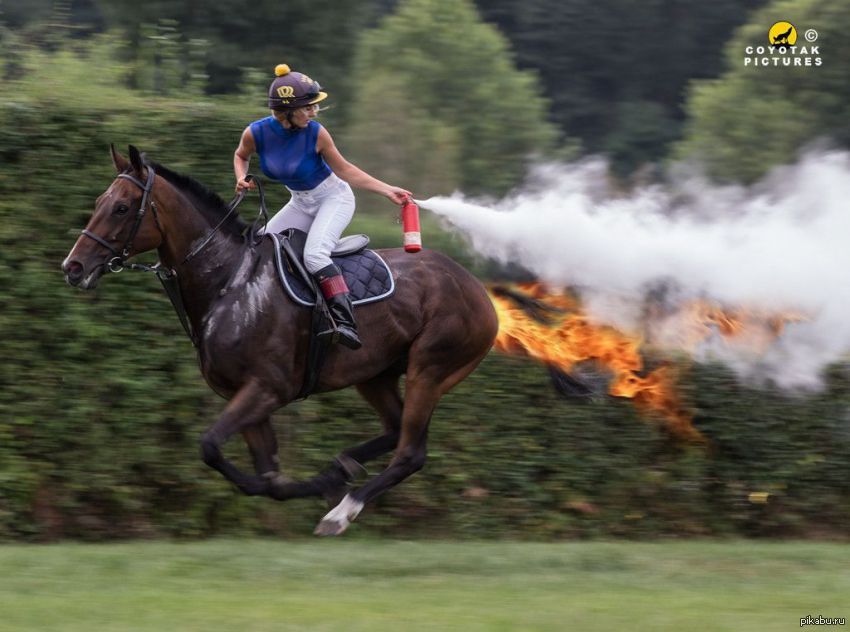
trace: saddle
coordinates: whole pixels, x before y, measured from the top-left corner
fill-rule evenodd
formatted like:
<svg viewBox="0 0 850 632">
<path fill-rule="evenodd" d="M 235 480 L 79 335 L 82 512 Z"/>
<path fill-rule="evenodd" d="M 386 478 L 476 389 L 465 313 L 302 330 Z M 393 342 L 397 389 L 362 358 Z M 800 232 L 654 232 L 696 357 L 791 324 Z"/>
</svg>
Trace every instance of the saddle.
<svg viewBox="0 0 850 632">
<path fill-rule="evenodd" d="M 295 303 L 312 309 L 311 333 L 304 381 L 297 398 L 304 399 L 314 391 L 330 345 L 337 340 L 336 328 L 319 287 L 303 263 L 303 253 L 307 237 L 306 232 L 291 228 L 278 233 L 268 233 L 274 244 L 275 260 L 279 278 L 285 292 Z M 376 252 L 366 249 L 370 239 L 365 235 L 352 235 L 340 239 L 330 258 L 340 269 L 346 282 L 354 306 L 379 301 L 391 296 L 395 289 L 393 276 L 387 264 Z"/>
<path fill-rule="evenodd" d="M 340 268 L 349 290 L 353 306 L 382 300 L 389 297 L 394 291 L 394 282 L 390 269 L 381 257 L 374 250 L 365 249 L 369 242 L 368 236 L 360 234 L 342 237 L 331 254 L 331 260 Z M 306 233 L 298 229 L 290 228 L 279 233 L 269 235 L 276 244 L 275 255 L 279 279 L 288 296 L 296 303 L 306 307 L 315 307 L 316 297 L 321 295 L 312 277 L 307 271 L 303 261 L 303 253 L 307 237 Z"/>
</svg>

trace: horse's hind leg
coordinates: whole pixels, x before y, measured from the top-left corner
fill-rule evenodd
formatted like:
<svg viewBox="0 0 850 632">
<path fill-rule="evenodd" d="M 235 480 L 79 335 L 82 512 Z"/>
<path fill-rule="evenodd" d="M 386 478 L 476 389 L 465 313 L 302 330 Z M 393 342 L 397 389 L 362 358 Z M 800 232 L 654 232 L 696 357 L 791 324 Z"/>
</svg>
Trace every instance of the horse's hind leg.
<svg viewBox="0 0 850 632">
<path fill-rule="evenodd" d="M 343 451 L 342 455 L 353 459 L 359 462 L 367 462 L 392 450 L 398 443 L 403 411 L 403 403 L 398 386 L 400 376 L 396 374 L 383 374 L 365 383 L 356 386 L 359 393 L 379 414 L 384 428 L 384 434 L 358 445 Z"/>
<path fill-rule="evenodd" d="M 384 434 L 342 451 L 335 459 L 335 466 L 344 470 L 345 477 L 326 487 L 323 494 L 330 508 L 336 506 L 343 497 L 348 486 L 358 474 L 366 470 L 361 465 L 393 450 L 398 445 L 403 408 L 403 401 L 399 392 L 398 384 L 400 376 L 396 374 L 383 374 L 368 382 L 355 386 L 362 397 L 379 413 L 384 429 Z"/>
<path fill-rule="evenodd" d="M 365 504 L 422 468 L 426 460 L 427 432 L 431 417 L 441 397 L 472 372 L 486 355 L 495 336 L 495 313 L 491 328 L 480 328 L 478 337 L 455 335 L 452 340 L 466 340 L 467 345 L 447 344 L 445 335 L 431 336 L 425 331 L 411 348 L 399 440 L 394 454 L 387 468 L 356 490 L 345 496 L 341 502 L 323 518 L 314 531 L 319 535 L 337 535 L 343 532 L 356 517 Z"/>
<path fill-rule="evenodd" d="M 442 394 L 440 387 L 427 379 L 413 382 L 409 380 L 406 387 L 402 425 L 396 451 L 387 468 L 360 488 L 345 496 L 341 502 L 321 520 L 315 531 L 316 535 L 337 535 L 343 532 L 356 517 L 365 504 L 423 467 L 426 459 L 426 449 L 427 429 L 432 414 Z"/>
</svg>

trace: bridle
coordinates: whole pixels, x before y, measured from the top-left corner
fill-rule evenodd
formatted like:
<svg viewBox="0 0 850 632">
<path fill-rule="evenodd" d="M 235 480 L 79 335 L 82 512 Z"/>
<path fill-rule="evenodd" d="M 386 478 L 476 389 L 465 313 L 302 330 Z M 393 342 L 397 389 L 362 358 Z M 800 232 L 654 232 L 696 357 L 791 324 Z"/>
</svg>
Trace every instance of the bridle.
<svg viewBox="0 0 850 632">
<path fill-rule="evenodd" d="M 156 204 L 150 196 L 155 178 L 154 169 L 147 164 L 148 173 L 147 181 L 143 183 L 140 179 L 125 173 L 118 174 L 117 179 L 126 179 L 142 189 L 143 193 L 139 209 L 136 212 L 134 223 L 120 253 L 105 239 L 86 229 L 81 230 L 81 234 L 93 240 L 107 249 L 114 256 L 102 265 L 110 272 L 121 272 L 124 268 L 155 273 L 161 282 L 174 308 L 185 331 L 196 348 L 199 344 L 199 338 L 192 328 L 185 309 L 175 270 L 163 267 L 159 261 L 153 265 L 138 263 L 126 263 L 148 207 L 151 211 L 160 234 L 165 237 L 157 212 Z M 245 197 L 247 190 L 242 189 L 228 206 L 228 211 L 224 217 L 190 253 L 184 258 L 183 263 L 189 261 L 204 248 Z M 264 226 L 269 221 L 261 182 L 255 179 L 260 197 L 260 211 L 251 231 L 253 241 L 257 234 L 256 228 L 262 219 Z M 246 180 L 254 179 L 253 175 L 248 174 Z"/>
<path fill-rule="evenodd" d="M 143 183 L 140 179 L 125 173 L 118 174 L 117 179 L 124 179 L 128 180 L 143 190 L 140 206 L 136 213 L 134 223 L 120 253 L 108 241 L 86 229 L 81 230 L 82 235 L 90 238 L 106 248 L 112 253 L 113 257 L 103 265 L 108 271 L 117 273 L 126 268 L 136 270 L 155 273 L 161 282 L 173 306 L 185 331 L 196 348 L 200 342 L 192 328 L 185 309 L 179 287 L 176 280 L 176 274 L 173 270 L 162 267 L 159 262 L 153 265 L 137 263 L 126 264 L 133 246 L 133 242 L 138 232 L 146 211 L 149 206 L 161 236 L 165 236 L 157 213 L 156 204 L 150 196 L 155 178 L 154 169 L 148 165 L 148 172 L 147 181 Z"/>
<path fill-rule="evenodd" d="M 136 213 L 134 223 L 126 240 L 119 253 L 108 241 L 86 229 L 81 230 L 81 234 L 92 239 L 110 251 L 113 257 L 103 264 L 110 272 L 118 272 L 122 271 L 133 247 L 133 242 L 139 230 L 148 206 L 150 207 L 159 232 L 164 235 L 157 213 L 156 206 L 150 195 L 156 174 L 151 166 L 147 166 L 148 172 L 147 182 L 143 183 L 140 179 L 126 173 L 118 174 L 117 179 L 124 179 L 128 180 L 142 189 L 143 193 L 140 206 Z"/>
</svg>

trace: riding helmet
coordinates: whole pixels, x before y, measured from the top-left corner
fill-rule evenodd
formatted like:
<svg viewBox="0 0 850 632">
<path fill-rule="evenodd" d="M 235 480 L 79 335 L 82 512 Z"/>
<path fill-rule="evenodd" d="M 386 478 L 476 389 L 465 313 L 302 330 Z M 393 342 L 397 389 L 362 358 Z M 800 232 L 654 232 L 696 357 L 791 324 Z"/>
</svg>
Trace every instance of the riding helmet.
<svg viewBox="0 0 850 632">
<path fill-rule="evenodd" d="M 327 97 L 327 93 L 323 92 L 319 83 L 302 73 L 291 71 L 287 64 L 279 64 L 275 69 L 276 78 L 269 87 L 268 100 L 268 108 L 275 110 L 285 110 L 298 108 L 320 102 Z"/>
</svg>

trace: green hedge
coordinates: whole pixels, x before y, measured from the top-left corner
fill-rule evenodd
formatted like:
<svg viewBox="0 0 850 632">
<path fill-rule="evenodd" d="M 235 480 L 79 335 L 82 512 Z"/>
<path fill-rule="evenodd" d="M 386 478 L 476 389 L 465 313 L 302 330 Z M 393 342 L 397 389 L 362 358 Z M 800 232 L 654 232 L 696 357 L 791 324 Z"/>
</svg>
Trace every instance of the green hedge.
<svg viewBox="0 0 850 632">
<path fill-rule="evenodd" d="M 224 405 L 202 382 L 192 349 L 154 278 L 130 272 L 105 278 L 95 292 L 82 293 L 65 286 L 59 266 L 91 212 L 94 200 L 113 179 L 107 144 L 132 142 L 166 165 L 190 173 L 227 197 L 232 187 L 230 159 L 236 138 L 251 115 L 234 103 L 149 99 L 127 92 L 85 91 L 78 86 L 47 93 L 37 84 L 3 83 L 0 101 L 0 295 L 0 539 L 22 539 L 199 536 L 226 533 L 306 534 L 325 510 L 317 499 L 286 503 L 241 496 L 199 460 L 197 438 Z M 847 535 L 850 515 L 850 376 L 847 365 L 831 367 L 824 392 L 804 398 L 745 388 L 722 366 L 691 366 L 682 387 L 710 447 L 681 445 L 620 400 L 585 406 L 558 397 L 544 368 L 530 361 L 491 354 L 479 369 L 443 401 L 433 421 L 426 469 L 386 495 L 364 513 L 354 530 L 368 533 L 537 538 L 624 535 Z M 285 471 L 295 475 L 310 475 L 343 448 L 378 432 L 375 416 L 352 390 L 309 399 L 275 416 Z M 398 245 L 400 229 L 389 216 L 364 214 L 359 220 L 381 245 Z M 429 224 L 428 243 L 451 251 L 482 274 L 495 272 L 460 249 L 459 242 Z M 235 440 L 227 452 L 247 467 L 245 449 Z"/>
</svg>

